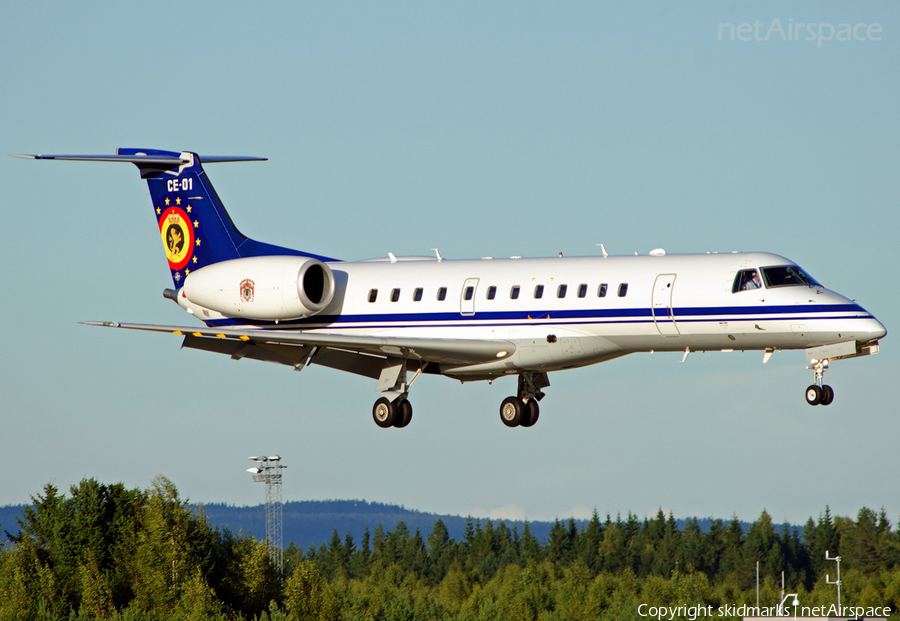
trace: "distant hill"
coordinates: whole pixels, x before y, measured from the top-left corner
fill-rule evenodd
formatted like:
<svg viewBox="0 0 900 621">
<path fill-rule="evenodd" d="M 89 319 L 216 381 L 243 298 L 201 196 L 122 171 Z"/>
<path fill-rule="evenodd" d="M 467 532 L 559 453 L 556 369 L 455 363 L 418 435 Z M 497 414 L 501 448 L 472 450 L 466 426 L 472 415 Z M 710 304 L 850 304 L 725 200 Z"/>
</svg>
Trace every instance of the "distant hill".
<svg viewBox="0 0 900 621">
<path fill-rule="evenodd" d="M 441 518 L 453 539 L 463 538 L 468 517 L 425 513 L 399 506 L 361 500 L 314 501 L 286 502 L 283 508 L 284 542 L 292 541 L 305 550 L 311 545 L 317 546 L 330 540 L 335 528 L 342 539 L 348 531 L 359 544 L 367 527 L 371 535 L 380 523 L 386 531 L 392 530 L 398 522 L 403 521 L 412 533 L 419 529 L 424 539 L 431 532 L 437 520 Z M 265 538 L 265 506 L 247 507 L 234 507 L 222 504 L 205 504 L 202 509 L 213 524 L 246 534 L 251 534 L 260 539 Z M 549 533 L 553 522 L 530 522 L 529 527 L 538 540 L 543 540 Z M 525 522 L 504 520 L 508 528 L 517 528 L 521 534 Z M 587 523 L 579 522 L 582 527 Z"/>
<path fill-rule="evenodd" d="M 437 519 L 441 519 L 454 539 L 459 540 L 463 538 L 468 517 L 425 513 L 400 506 L 361 500 L 292 501 L 283 504 L 284 543 L 292 542 L 305 550 L 311 545 L 316 546 L 329 542 L 335 529 L 342 539 L 349 531 L 358 545 L 366 528 L 372 534 L 380 523 L 387 532 L 391 530 L 402 520 L 412 532 L 419 530 L 424 538 L 431 532 Z M 261 539 L 265 538 L 265 505 L 240 507 L 219 503 L 202 504 L 202 509 L 212 525 Z M 19 530 L 16 520 L 24 510 L 25 505 L 0 506 L 0 529 L 16 535 Z M 536 521 L 528 523 L 531 531 L 538 540 L 545 542 L 553 525 L 553 521 Z M 525 521 L 503 520 L 507 527 L 522 533 Z M 709 518 L 698 519 L 701 529 L 705 531 L 713 520 Z M 587 525 L 587 520 L 575 520 L 581 530 Z M 475 522 L 485 523 L 487 519 L 474 517 Z M 685 519 L 678 519 L 678 527 L 683 528 Z M 750 525 L 745 522 L 740 522 L 745 532 Z M 601 519 L 605 520 L 607 515 L 601 514 Z M 198 511 L 200 506 L 192 505 Z"/>
</svg>

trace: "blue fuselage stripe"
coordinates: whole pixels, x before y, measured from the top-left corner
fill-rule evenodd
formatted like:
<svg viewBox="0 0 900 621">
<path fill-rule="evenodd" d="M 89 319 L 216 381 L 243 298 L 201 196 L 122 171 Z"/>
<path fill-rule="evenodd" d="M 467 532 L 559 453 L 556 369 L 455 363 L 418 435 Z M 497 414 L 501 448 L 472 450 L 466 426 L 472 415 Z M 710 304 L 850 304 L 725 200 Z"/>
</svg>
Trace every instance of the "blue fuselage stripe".
<svg viewBox="0 0 900 621">
<path fill-rule="evenodd" d="M 290 322 L 290 327 L 303 328 L 351 324 L 345 327 L 366 327 L 371 324 L 377 324 L 381 327 L 414 327 L 443 326 L 467 324 L 491 325 L 485 322 L 514 322 L 526 325 L 533 323 L 538 324 L 556 320 L 569 324 L 597 324 L 665 322 L 697 322 L 747 320 L 769 321 L 825 319 L 847 319 L 872 318 L 871 314 L 857 304 L 835 304 L 801 307 L 797 305 L 777 306 L 746 306 L 675 308 L 671 319 L 666 313 L 670 310 L 664 307 L 653 310 L 649 308 L 562 310 L 480 312 L 470 315 L 462 315 L 459 311 L 434 313 L 377 313 L 367 314 L 315 316 Z M 230 319 L 207 321 L 208 326 L 249 325 L 285 329 L 285 325 L 265 322 Z"/>
</svg>

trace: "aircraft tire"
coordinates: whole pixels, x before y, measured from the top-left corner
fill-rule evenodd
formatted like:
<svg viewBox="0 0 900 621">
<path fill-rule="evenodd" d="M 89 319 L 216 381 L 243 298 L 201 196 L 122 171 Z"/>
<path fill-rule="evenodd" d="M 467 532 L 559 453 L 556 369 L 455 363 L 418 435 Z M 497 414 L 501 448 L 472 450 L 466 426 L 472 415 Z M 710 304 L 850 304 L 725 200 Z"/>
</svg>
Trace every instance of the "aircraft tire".
<svg viewBox="0 0 900 621">
<path fill-rule="evenodd" d="M 823 385 L 822 387 L 824 395 L 820 403 L 825 406 L 829 405 L 833 402 L 834 398 L 834 391 L 830 385 Z"/>
<path fill-rule="evenodd" d="M 376 424 L 382 428 L 387 428 L 393 426 L 398 417 L 398 409 L 396 405 L 385 397 L 377 399 L 373 407 L 373 418 Z"/>
<path fill-rule="evenodd" d="M 816 385 L 810 385 L 806 391 L 806 398 L 807 402 L 811 405 L 818 405 L 823 402 L 825 396 L 825 392 L 820 386 Z"/>
<path fill-rule="evenodd" d="M 402 399 L 396 403 L 397 413 L 393 426 L 399 428 L 406 427 L 411 421 L 413 410 L 411 403 L 407 399 Z"/>
<path fill-rule="evenodd" d="M 525 403 L 517 397 L 507 397 L 502 403 L 500 409 L 500 417 L 504 424 L 509 427 L 514 427 L 519 426 L 522 422 L 525 409 Z"/>
<path fill-rule="evenodd" d="M 525 405 L 525 409 L 523 413 L 523 419 L 520 426 L 527 427 L 531 427 L 538 421 L 540 410 L 539 405 L 536 399 L 530 399 Z"/>
</svg>

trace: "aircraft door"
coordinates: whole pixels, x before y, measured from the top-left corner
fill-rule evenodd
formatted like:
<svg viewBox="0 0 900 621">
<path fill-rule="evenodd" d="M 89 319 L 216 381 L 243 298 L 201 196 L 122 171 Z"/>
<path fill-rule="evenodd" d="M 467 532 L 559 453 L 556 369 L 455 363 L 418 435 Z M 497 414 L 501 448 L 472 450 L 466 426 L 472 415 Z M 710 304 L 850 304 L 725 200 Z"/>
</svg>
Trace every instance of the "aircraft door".
<svg viewBox="0 0 900 621">
<path fill-rule="evenodd" d="M 460 303 L 460 311 L 462 315 L 470 316 L 475 314 L 475 296 L 479 279 L 475 278 L 471 278 L 466 280 L 461 292 Z"/>
<path fill-rule="evenodd" d="M 672 304 L 672 300 L 674 285 L 676 274 L 659 274 L 655 281 L 652 296 L 652 312 L 655 324 L 660 334 L 664 336 L 678 336 L 680 333 L 675 322 L 674 310 Z"/>
</svg>

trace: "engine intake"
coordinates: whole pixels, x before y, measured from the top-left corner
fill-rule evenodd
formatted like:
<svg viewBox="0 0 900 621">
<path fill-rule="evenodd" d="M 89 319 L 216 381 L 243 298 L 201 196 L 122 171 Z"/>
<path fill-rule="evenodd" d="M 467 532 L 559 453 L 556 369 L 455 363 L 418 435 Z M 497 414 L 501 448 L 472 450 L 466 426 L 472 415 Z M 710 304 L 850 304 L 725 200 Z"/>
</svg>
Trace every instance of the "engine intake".
<svg viewBox="0 0 900 621">
<path fill-rule="evenodd" d="M 184 283 L 183 292 L 190 302 L 230 317 L 264 320 L 284 320 L 297 319 L 313 315 L 323 310 L 332 302 L 335 292 L 335 278 L 329 266 L 316 259 L 291 256 L 264 256 L 243 258 L 220 262 L 199 269 L 189 274 Z"/>
</svg>

